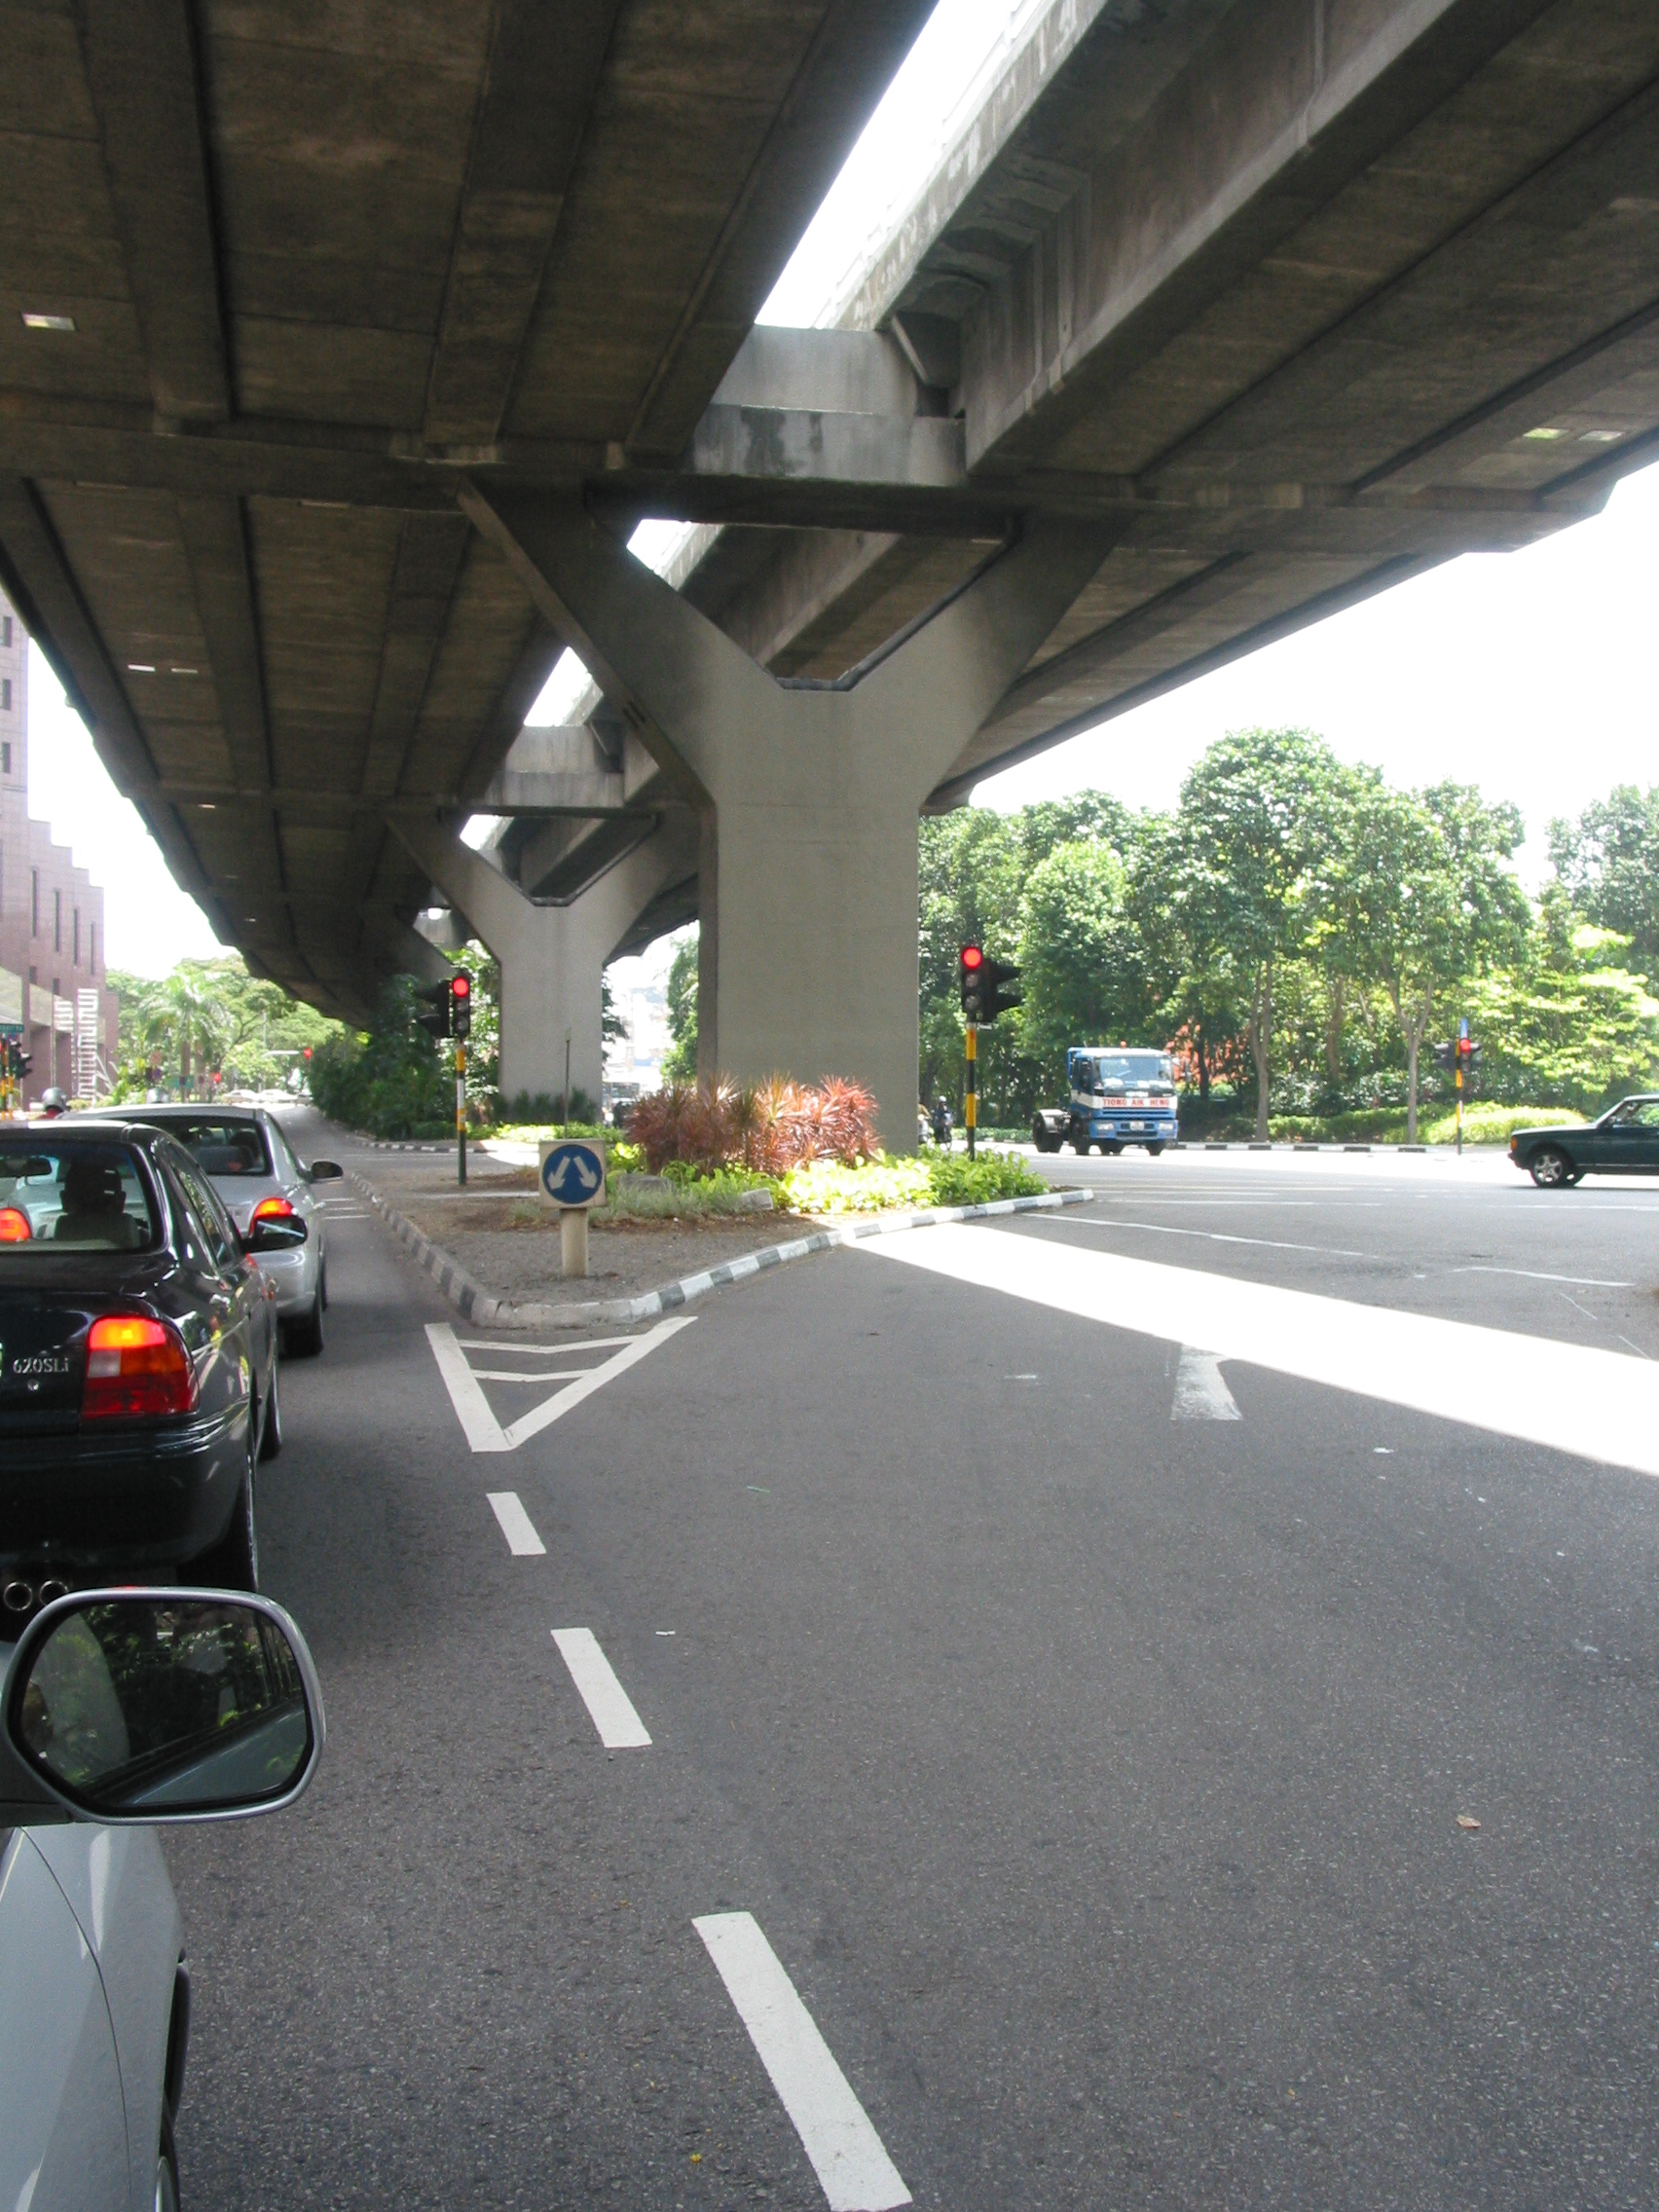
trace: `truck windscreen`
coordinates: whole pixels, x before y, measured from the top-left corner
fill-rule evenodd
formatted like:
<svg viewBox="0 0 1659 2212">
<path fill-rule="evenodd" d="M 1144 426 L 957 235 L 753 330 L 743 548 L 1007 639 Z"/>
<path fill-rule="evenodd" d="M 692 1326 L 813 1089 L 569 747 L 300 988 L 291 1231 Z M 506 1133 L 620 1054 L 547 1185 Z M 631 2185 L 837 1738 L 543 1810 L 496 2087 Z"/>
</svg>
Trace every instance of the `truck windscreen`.
<svg viewBox="0 0 1659 2212">
<path fill-rule="evenodd" d="M 1172 1084 L 1173 1074 L 1171 1056 L 1152 1051 L 1124 1051 L 1095 1055 L 1096 1087 L 1109 1090 Z"/>
</svg>

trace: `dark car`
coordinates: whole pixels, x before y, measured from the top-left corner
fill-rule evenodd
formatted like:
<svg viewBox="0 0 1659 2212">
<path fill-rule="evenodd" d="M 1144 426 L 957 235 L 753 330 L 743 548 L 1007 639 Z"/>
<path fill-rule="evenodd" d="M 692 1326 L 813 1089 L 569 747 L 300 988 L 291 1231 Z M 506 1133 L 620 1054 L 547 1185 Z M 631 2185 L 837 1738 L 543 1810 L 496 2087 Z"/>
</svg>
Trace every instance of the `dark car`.
<svg viewBox="0 0 1659 2212">
<path fill-rule="evenodd" d="M 79 1119 L 0 1130 L 0 1642 L 13 1641 L 36 1608 L 66 1589 L 136 1577 L 154 1580 L 187 1569 L 197 1583 L 252 1591 L 258 1584 L 253 1468 L 280 1446 L 276 1305 L 253 1255 L 303 1241 L 303 1222 L 261 1220 L 244 1239 L 189 1153 L 165 1131 L 115 1121 Z"/>
<path fill-rule="evenodd" d="M 1530 1172 L 1535 1184 L 1547 1188 L 1569 1188 L 1589 1172 L 1659 1174 L 1659 1094 L 1640 1094 L 1627 1098 L 1589 1124 L 1519 1130 L 1510 1136 L 1508 1150 L 1511 1163 Z"/>
</svg>

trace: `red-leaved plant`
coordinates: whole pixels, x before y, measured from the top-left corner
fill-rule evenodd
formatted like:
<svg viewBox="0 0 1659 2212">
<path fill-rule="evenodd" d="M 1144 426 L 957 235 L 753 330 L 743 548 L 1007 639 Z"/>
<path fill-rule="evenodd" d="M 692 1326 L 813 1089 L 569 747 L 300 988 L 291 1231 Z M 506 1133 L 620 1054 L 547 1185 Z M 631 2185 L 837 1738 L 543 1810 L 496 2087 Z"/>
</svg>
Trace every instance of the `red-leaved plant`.
<svg viewBox="0 0 1659 2212">
<path fill-rule="evenodd" d="M 708 1170 L 737 1164 L 776 1177 L 812 1159 L 828 1159 L 854 1165 L 877 1156 L 875 1100 L 865 1087 L 843 1078 L 825 1078 L 814 1088 L 776 1075 L 756 1088 L 739 1087 L 726 1077 L 696 1086 L 677 1082 L 639 1100 L 629 1119 L 628 1136 L 641 1146 L 652 1173 L 675 1160 Z"/>
</svg>

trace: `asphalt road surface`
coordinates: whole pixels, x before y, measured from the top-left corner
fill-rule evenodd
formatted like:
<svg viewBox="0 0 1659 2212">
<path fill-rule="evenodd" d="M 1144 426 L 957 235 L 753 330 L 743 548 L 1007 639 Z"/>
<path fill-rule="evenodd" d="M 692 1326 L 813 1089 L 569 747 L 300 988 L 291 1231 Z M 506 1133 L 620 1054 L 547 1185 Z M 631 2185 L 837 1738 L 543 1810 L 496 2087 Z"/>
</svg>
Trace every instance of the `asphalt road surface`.
<svg viewBox="0 0 1659 2212">
<path fill-rule="evenodd" d="M 465 1326 L 346 1189 L 333 1204 L 327 1352 L 285 1369 L 286 1450 L 261 1476 L 265 1583 L 307 1629 L 328 1696 L 330 1745 L 317 1785 L 290 1815 L 169 1840 L 195 1972 L 196 2020 L 180 2142 L 186 2206 L 933 2207 L 1651 2207 L 1659 2181 L 1659 1742 L 1653 1722 L 1659 1551 L 1659 1184 L 1538 1193 L 1498 1160 L 1271 1154 L 1049 1162 L 1099 1195 L 1079 1210 L 883 1239 L 738 1284 L 658 1330 L 512 1339 Z M 1427 1409 L 1465 1379 L 1473 1420 Z M 1570 1449 L 1579 1413 L 1607 1458 Z"/>
</svg>

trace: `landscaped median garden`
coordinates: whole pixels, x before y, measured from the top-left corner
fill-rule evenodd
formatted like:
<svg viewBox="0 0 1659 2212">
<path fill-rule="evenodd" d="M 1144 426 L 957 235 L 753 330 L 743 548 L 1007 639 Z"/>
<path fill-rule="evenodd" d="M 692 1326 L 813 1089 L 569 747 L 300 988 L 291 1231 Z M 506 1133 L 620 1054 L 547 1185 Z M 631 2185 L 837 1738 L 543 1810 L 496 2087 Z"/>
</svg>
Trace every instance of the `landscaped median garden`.
<svg viewBox="0 0 1659 2212">
<path fill-rule="evenodd" d="M 599 1139 L 608 1148 L 608 1205 L 593 1216 L 596 1228 L 611 1221 L 672 1219 L 682 1221 L 756 1211 L 757 1195 L 779 1212 L 817 1217 L 978 1203 L 999 1198 L 1039 1195 L 1049 1188 L 1016 1155 L 989 1153 L 971 1162 L 960 1154 L 931 1153 L 919 1158 L 888 1160 L 876 1142 L 874 1100 L 862 1087 L 838 1078 L 806 1087 L 781 1077 L 751 1088 L 722 1078 L 712 1084 L 674 1083 L 637 1103 L 624 1135 L 573 1124 L 569 1133 Z M 509 1142 L 529 1143 L 566 1133 L 562 1126 L 505 1125 L 495 1133 Z"/>
</svg>

